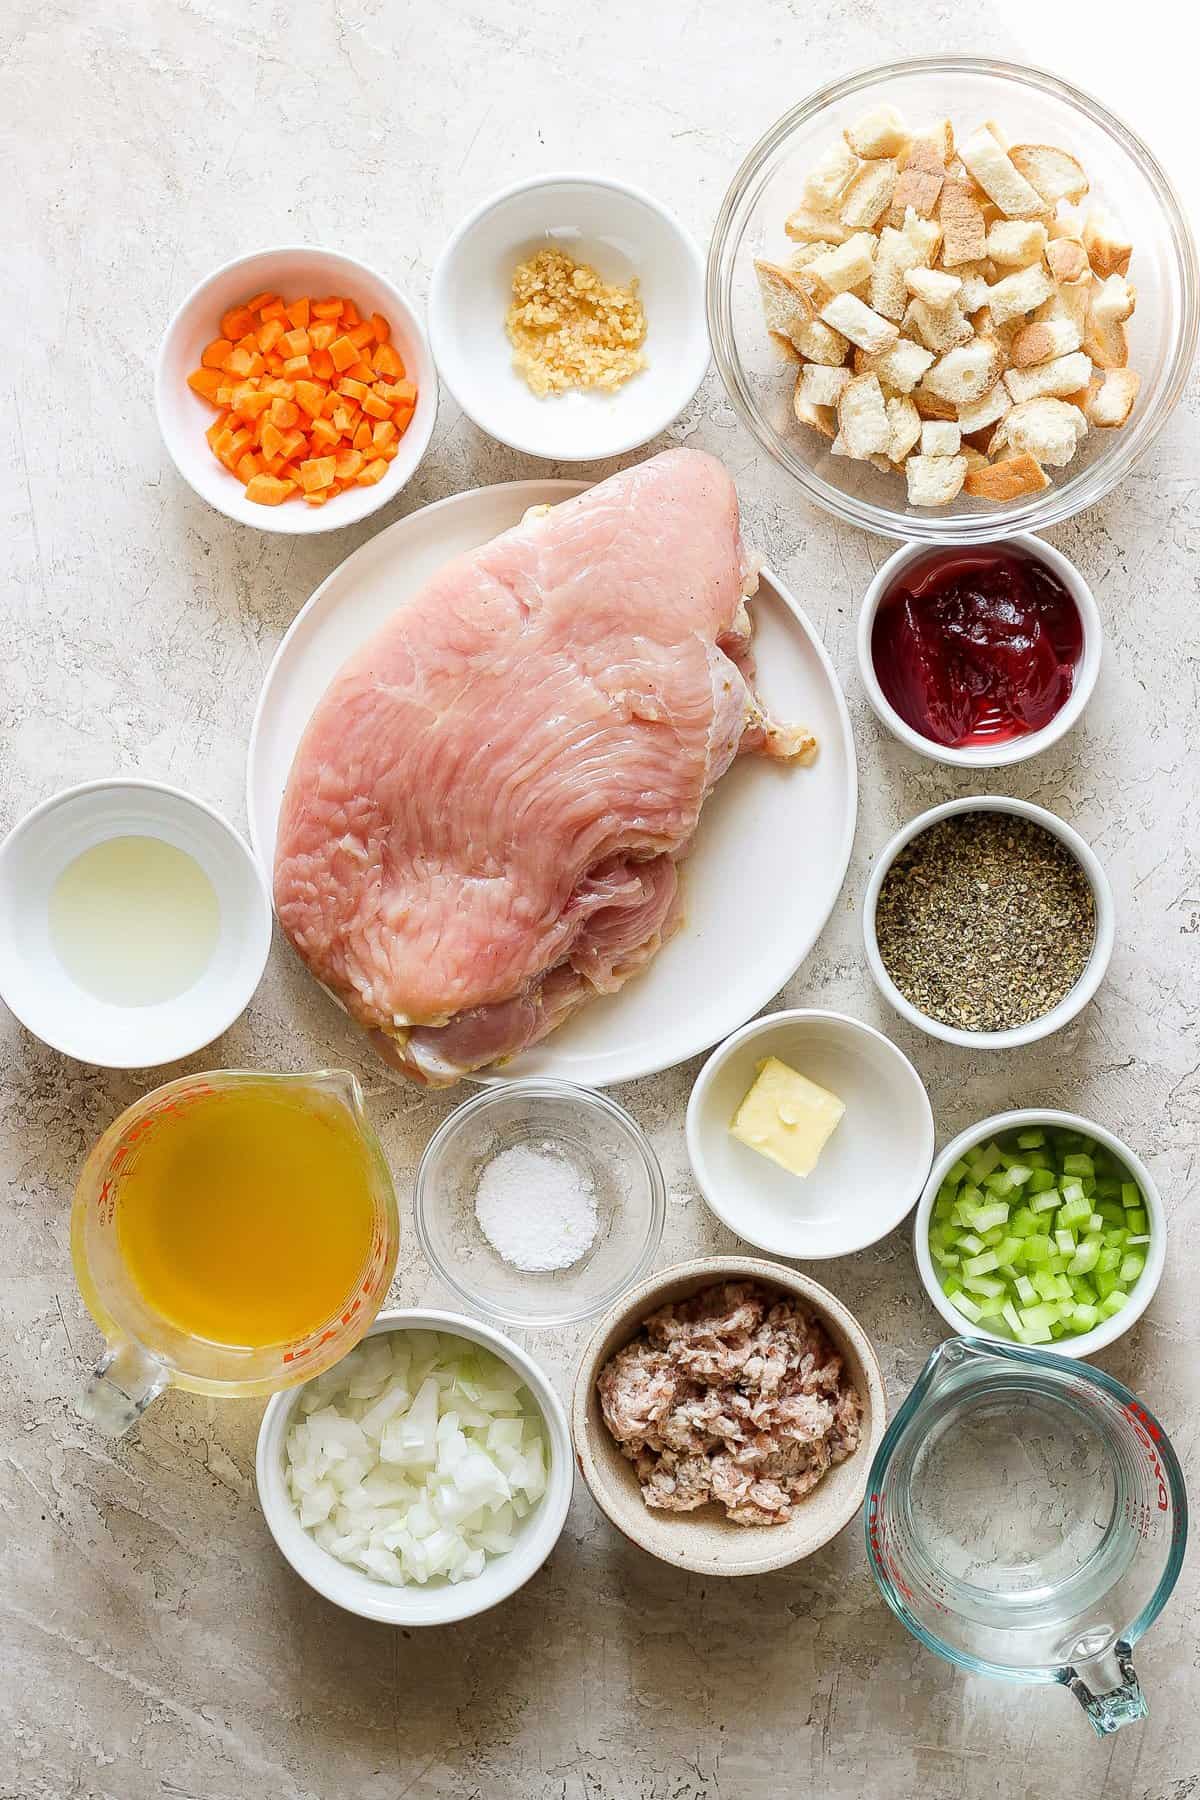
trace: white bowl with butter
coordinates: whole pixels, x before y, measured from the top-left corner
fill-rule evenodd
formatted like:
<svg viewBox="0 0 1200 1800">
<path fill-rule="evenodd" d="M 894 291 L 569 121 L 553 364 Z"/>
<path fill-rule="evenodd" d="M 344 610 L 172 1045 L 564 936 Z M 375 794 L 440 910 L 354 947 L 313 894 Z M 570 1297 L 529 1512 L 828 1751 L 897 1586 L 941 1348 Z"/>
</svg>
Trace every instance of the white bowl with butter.
<svg viewBox="0 0 1200 1800">
<path fill-rule="evenodd" d="M 110 1068 L 148 1068 L 175 1061 L 202 1048 L 230 1027 L 249 1002 L 263 973 L 271 942 L 272 914 L 265 883 L 245 841 L 212 807 L 179 789 L 143 779 L 109 779 L 89 782 L 54 795 L 25 816 L 0 844 L 0 996 L 20 1022 L 50 1047 L 83 1062 Z"/>
<path fill-rule="evenodd" d="M 798 1009 L 755 1018 L 714 1050 L 694 1085 L 687 1112 L 686 1135 L 692 1170 L 713 1214 L 747 1242 L 783 1257 L 817 1260 L 856 1253 L 897 1227 L 920 1197 L 934 1155 L 933 1113 L 921 1077 L 896 1045 L 873 1027 L 833 1011 Z M 774 1066 L 776 1061 L 805 1080 L 795 1085 Z M 740 1138 L 732 1130 L 740 1115 Z"/>
</svg>

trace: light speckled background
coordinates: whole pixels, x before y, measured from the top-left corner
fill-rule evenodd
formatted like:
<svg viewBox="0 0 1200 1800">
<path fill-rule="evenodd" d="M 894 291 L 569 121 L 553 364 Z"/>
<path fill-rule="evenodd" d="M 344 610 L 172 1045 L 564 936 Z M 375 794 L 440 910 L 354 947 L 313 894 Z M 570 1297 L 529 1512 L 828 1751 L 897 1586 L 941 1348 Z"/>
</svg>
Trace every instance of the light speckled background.
<svg viewBox="0 0 1200 1800">
<path fill-rule="evenodd" d="M 1033 56 L 979 0 L 901 10 L 865 0 L 743 0 L 724 21 L 712 9 L 615 0 L 599 16 L 541 0 L 463 0 L 417 9 L 393 0 L 301 0 L 293 7 L 184 0 L 10 0 L 0 23 L 0 123 L 8 246 L 0 483 L 5 571 L 0 827 L 63 784 L 122 770 L 189 785 L 242 821 L 243 748 L 260 679 L 281 633 L 317 582 L 369 532 L 436 496 L 542 469 L 487 442 L 445 401 L 431 452 L 408 493 L 366 528 L 305 541 L 255 535 L 207 511 L 168 467 L 151 415 L 151 355 L 164 318 L 197 278 L 238 251 L 305 236 L 364 254 L 422 299 L 436 249 L 461 212 L 503 181 L 550 167 L 597 165 L 666 195 L 703 240 L 734 165 L 765 122 L 822 79 L 883 57 L 951 46 Z M 71 1402 L 99 1341 L 76 1296 L 66 1252 L 69 1194 L 86 1146 L 152 1078 L 82 1069 L 47 1051 L 2 1017 L 4 1232 L 0 1279 L 7 1363 L 0 1403 L 0 1795 L 5 1800 L 402 1800 L 764 1800 L 782 1793 L 918 1800 L 1026 1800 L 1063 1794 L 1184 1800 L 1200 1786 L 1195 1566 L 1136 1658 L 1154 1709 L 1149 1723 L 1100 1744 L 1063 1692 L 1014 1690 L 958 1676 L 912 1643 L 874 1595 L 856 1526 L 805 1566 L 759 1582 L 705 1584 L 653 1563 L 616 1539 L 581 1492 L 554 1559 L 516 1600 L 482 1620 L 422 1638 L 353 1621 L 309 1594 L 275 1555 L 255 1505 L 251 1461 L 260 1407 L 168 1398 L 114 1451 L 77 1423 Z M 1110 866 L 1121 916 L 1109 982 L 1082 1022 L 1045 1049 L 975 1062 L 898 1028 L 867 986 L 855 913 L 871 856 L 899 821 L 967 785 L 880 739 L 853 676 L 851 618 L 884 546 L 806 510 L 754 452 L 712 377 L 674 433 L 723 456 L 739 479 L 749 536 L 785 574 L 822 630 L 851 698 L 861 762 L 862 811 L 852 872 L 832 923 L 785 998 L 847 1009 L 894 1033 L 928 1080 L 942 1137 L 997 1106 L 1046 1100 L 1096 1114 L 1139 1145 L 1163 1187 L 1174 1233 L 1167 1277 L 1147 1318 L 1101 1362 L 1156 1405 L 1191 1467 L 1197 1456 L 1194 1167 L 1198 1134 L 1196 628 L 1200 539 L 1195 389 L 1136 478 L 1055 538 L 1092 580 L 1110 632 L 1107 662 L 1085 724 L 1010 785 L 1076 822 Z M 359 1067 L 404 1196 L 421 1146 L 450 1102 L 400 1092 L 380 1081 L 342 1020 L 278 949 L 249 1016 L 196 1063 L 300 1067 L 333 1059 Z M 941 1335 L 902 1234 L 823 1273 L 877 1340 L 895 1401 Z M 731 1247 L 692 1193 L 681 1130 L 692 1065 L 620 1094 L 653 1134 L 672 1188 L 663 1262 L 700 1247 Z M 434 1296 L 410 1233 L 396 1298 Z M 577 1339 L 566 1333 L 536 1345 L 564 1385 Z"/>
</svg>

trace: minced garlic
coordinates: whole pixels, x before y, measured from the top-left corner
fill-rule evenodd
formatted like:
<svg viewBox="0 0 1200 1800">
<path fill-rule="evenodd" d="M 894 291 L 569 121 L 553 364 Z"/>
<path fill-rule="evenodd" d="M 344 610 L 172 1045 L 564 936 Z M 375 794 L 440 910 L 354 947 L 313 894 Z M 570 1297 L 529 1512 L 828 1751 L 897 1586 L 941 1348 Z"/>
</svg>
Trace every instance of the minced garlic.
<svg viewBox="0 0 1200 1800">
<path fill-rule="evenodd" d="M 646 336 L 646 321 L 635 277 L 627 287 L 605 283 L 592 266 L 576 262 L 559 248 L 544 248 L 515 268 L 512 283 L 513 298 L 505 324 L 514 352 L 514 366 L 539 398 L 574 387 L 614 389 L 647 365 L 640 348 Z"/>
</svg>

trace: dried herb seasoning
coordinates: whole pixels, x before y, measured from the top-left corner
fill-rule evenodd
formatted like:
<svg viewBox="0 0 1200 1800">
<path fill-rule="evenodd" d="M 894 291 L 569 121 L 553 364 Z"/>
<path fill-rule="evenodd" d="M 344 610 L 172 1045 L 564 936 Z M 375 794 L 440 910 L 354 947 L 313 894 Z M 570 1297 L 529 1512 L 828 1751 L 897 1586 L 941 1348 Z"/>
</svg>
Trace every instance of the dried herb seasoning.
<svg viewBox="0 0 1200 1800">
<path fill-rule="evenodd" d="M 1024 1025 L 1052 1010 L 1074 986 L 1089 961 L 1096 933 L 1095 905 L 1090 883 L 1074 855 L 1056 836 L 1035 822 L 1007 812 L 981 811 L 950 815 L 922 832 L 899 852 L 880 887 L 875 923 L 880 958 L 895 985 L 912 1006 L 938 1022 L 974 1032 L 999 1031 Z"/>
</svg>

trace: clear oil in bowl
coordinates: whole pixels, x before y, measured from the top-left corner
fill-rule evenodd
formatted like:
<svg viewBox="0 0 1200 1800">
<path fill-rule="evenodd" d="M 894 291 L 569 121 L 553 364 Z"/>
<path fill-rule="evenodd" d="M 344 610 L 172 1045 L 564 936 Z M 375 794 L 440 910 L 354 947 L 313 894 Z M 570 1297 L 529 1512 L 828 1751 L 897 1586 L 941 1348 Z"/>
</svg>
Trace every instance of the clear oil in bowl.
<svg viewBox="0 0 1200 1800">
<path fill-rule="evenodd" d="M 152 835 L 127 835 L 107 839 L 80 853 L 61 873 L 49 897 L 50 940 L 65 971 L 81 990 L 108 1004 L 126 1007 L 158 1006 L 183 994 L 203 975 L 217 946 L 221 909 L 214 886 L 194 856 Z"/>
</svg>

